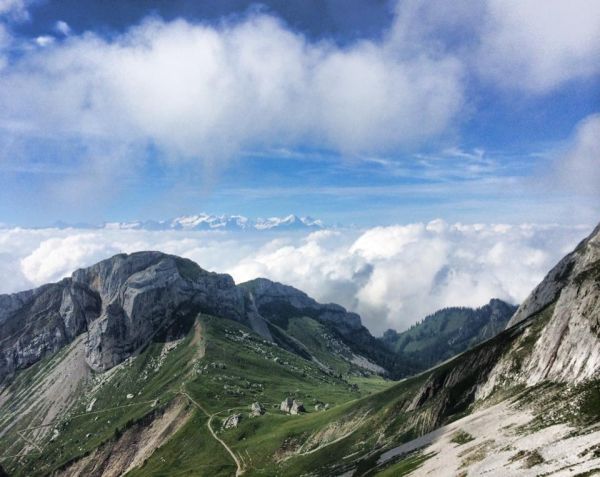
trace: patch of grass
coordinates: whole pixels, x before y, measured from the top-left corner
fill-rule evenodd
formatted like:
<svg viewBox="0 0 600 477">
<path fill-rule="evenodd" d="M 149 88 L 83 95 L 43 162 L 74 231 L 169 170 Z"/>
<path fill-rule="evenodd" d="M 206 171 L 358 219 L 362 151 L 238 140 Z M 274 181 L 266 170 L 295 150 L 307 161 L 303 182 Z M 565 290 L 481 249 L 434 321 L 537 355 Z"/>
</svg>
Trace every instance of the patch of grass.
<svg viewBox="0 0 600 477">
<path fill-rule="evenodd" d="M 523 461 L 523 468 L 529 469 L 546 461 L 544 459 L 541 455 L 538 450 L 529 451 L 521 450 L 509 458 L 509 462 L 513 463 L 519 461 Z"/>
<path fill-rule="evenodd" d="M 526 468 L 530 468 L 543 463 L 545 460 L 537 450 L 534 450 L 529 453 L 525 458 L 523 467 Z"/>
<path fill-rule="evenodd" d="M 462 430 L 460 430 L 453 434 L 453 435 L 451 439 L 451 442 L 456 444 L 459 445 L 463 445 L 474 440 L 475 438 L 470 434 Z"/>
</svg>

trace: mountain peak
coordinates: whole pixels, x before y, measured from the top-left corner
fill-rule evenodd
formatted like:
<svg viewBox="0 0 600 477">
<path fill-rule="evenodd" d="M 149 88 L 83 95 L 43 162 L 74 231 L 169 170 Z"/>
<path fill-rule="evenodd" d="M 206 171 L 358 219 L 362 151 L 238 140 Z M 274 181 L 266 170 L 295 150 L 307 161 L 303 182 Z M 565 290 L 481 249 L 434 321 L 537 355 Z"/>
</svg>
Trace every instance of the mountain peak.
<svg viewBox="0 0 600 477">
<path fill-rule="evenodd" d="M 600 266 L 600 223 L 590 235 L 580 242 L 574 250 L 563 258 L 546 276 L 521 305 L 507 326 L 512 326 L 539 312 L 544 308 L 557 300 L 564 287 L 581 277 L 590 270 Z"/>
</svg>

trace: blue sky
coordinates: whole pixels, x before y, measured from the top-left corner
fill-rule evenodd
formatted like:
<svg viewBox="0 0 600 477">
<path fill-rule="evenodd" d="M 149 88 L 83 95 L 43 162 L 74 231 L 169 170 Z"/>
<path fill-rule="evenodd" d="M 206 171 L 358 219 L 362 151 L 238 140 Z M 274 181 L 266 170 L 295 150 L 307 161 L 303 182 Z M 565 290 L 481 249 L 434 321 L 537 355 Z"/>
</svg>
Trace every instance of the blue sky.
<svg viewBox="0 0 600 477">
<path fill-rule="evenodd" d="M 568 2 L 532 0 L 513 2 L 462 0 L 458 2 L 366 1 L 192 1 L 106 2 L 44 1 L 0 0 L 0 222 L 34 227 L 60 220 L 69 222 L 156 219 L 201 212 L 263 216 L 293 214 L 317 216 L 329 222 L 370 226 L 442 218 L 448 221 L 595 223 L 600 214 L 600 6 L 587 0 Z"/>
</svg>

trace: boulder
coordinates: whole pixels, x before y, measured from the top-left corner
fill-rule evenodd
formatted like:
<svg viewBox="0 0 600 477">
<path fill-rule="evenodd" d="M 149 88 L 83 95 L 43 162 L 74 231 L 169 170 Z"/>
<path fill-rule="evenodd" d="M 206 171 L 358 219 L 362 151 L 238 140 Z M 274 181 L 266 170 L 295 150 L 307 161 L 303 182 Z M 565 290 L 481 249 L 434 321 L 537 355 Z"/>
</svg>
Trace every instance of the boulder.
<svg viewBox="0 0 600 477">
<path fill-rule="evenodd" d="M 288 397 L 282 402 L 280 406 L 280 410 L 289 414 L 297 415 L 302 412 L 306 412 L 302 402 Z"/>
<path fill-rule="evenodd" d="M 299 414 L 303 412 L 306 412 L 302 402 L 300 401 L 294 400 L 292 404 L 292 406 L 290 410 L 290 414 L 295 415 Z"/>
<path fill-rule="evenodd" d="M 242 418 L 242 414 L 234 414 L 230 416 L 229 416 L 224 420 L 223 425 L 222 424 L 223 429 L 227 429 L 236 428 L 239 424 Z"/>
<path fill-rule="evenodd" d="M 251 409 L 250 416 L 253 417 L 257 417 L 263 415 L 266 411 L 266 410 L 262 404 L 258 402 L 253 402 L 250 407 Z"/>
<path fill-rule="evenodd" d="M 293 402 L 292 398 L 288 397 L 283 401 L 282 402 L 280 406 L 280 410 L 283 412 L 290 413 L 294 400 Z"/>
</svg>

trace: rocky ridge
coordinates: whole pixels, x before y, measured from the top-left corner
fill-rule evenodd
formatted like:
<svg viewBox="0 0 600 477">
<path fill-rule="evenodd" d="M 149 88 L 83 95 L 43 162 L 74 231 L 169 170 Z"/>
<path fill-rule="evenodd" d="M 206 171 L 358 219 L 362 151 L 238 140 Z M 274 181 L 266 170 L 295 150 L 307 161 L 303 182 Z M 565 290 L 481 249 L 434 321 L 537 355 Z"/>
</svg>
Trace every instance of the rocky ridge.
<svg viewBox="0 0 600 477">
<path fill-rule="evenodd" d="M 482 342 L 495 336 L 504 329 L 517 307 L 498 299 L 492 299 L 489 303 L 479 308 L 457 307 L 444 308 L 428 316 L 405 331 L 400 333 L 393 330 L 386 331 L 381 339 L 382 343 L 414 365 L 416 370 L 424 370 L 456 355 Z"/>
<path fill-rule="evenodd" d="M 264 317 L 265 305 L 273 302 L 271 291 L 276 290 L 277 303 L 293 308 L 299 307 L 308 312 L 316 313 L 349 340 L 356 331 L 374 340 L 362 325 L 358 316 L 337 305 L 322 305 L 296 290 L 264 279 L 259 280 L 256 287 L 237 286 L 229 275 L 205 271 L 192 261 L 158 252 L 141 252 L 128 255 L 120 254 L 87 268 L 75 271 L 71 277 L 36 289 L 10 295 L 0 295 L 0 383 L 17 370 L 25 368 L 44 357 L 55 353 L 80 335 L 85 334 L 85 362 L 95 371 L 105 371 L 120 363 L 144 346 L 155 336 L 173 325 L 186 327 L 185 320 L 195 313 L 200 312 L 237 321 L 249 327 L 266 340 L 284 342 L 271 334 L 272 324 Z"/>
</svg>

